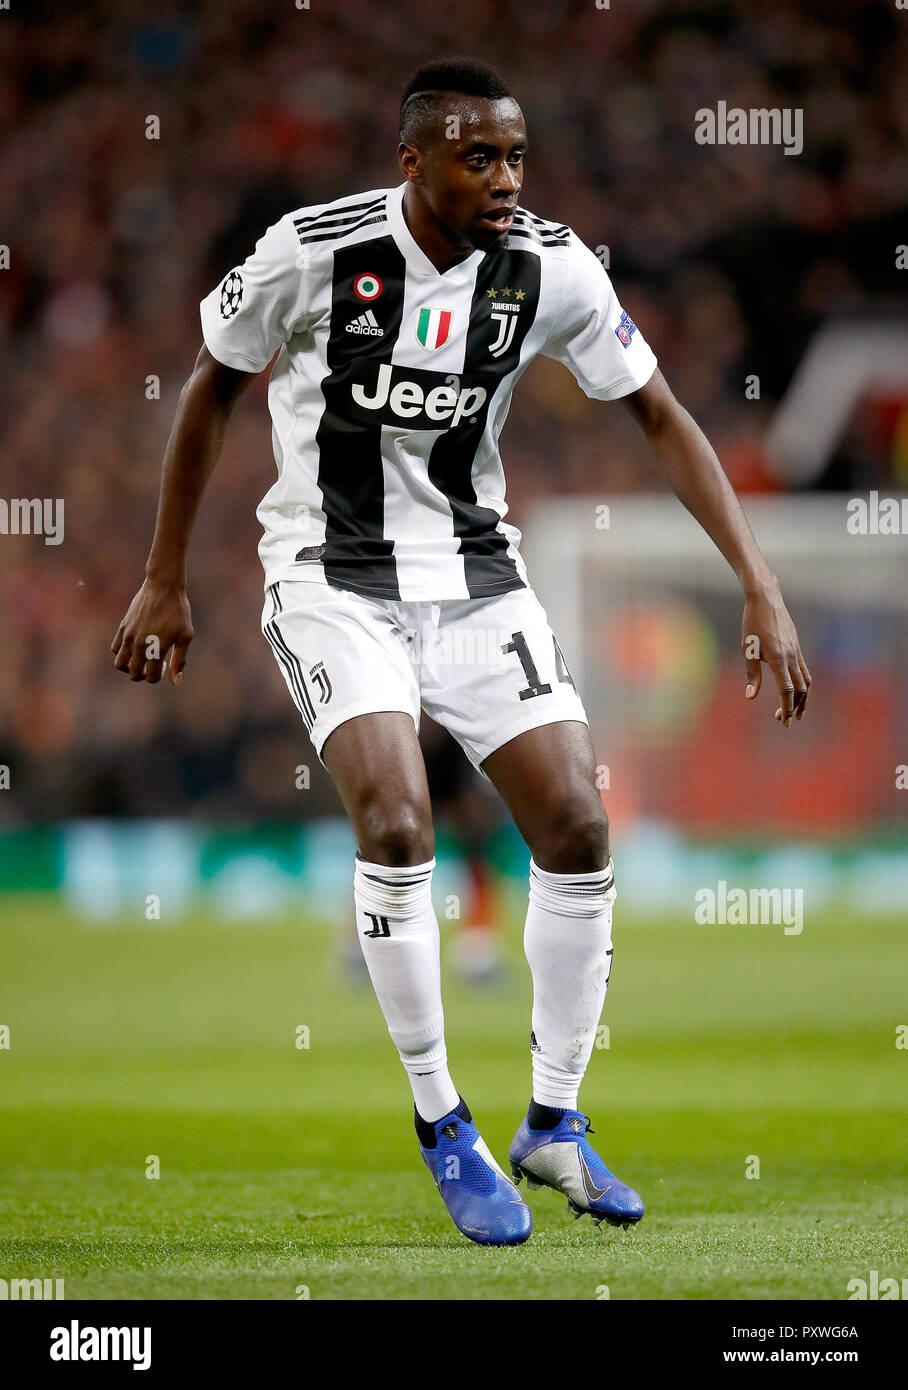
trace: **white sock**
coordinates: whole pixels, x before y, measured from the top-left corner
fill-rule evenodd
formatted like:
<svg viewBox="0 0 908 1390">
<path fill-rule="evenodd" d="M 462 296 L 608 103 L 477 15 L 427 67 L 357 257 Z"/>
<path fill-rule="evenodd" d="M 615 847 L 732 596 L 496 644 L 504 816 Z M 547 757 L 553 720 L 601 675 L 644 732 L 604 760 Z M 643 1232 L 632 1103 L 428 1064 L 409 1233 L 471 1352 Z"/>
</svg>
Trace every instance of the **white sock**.
<svg viewBox="0 0 908 1390">
<path fill-rule="evenodd" d="M 440 932 L 431 899 L 431 885 L 435 859 L 413 866 L 388 867 L 363 860 L 356 854 L 354 887 L 357 933 L 375 992 L 391 1035 L 409 1077 L 417 1111 L 430 1124 L 456 1108 L 460 1098 L 448 1073 L 440 979 Z"/>
<path fill-rule="evenodd" d="M 539 1104 L 558 1109 L 577 1109 L 578 1090 L 591 1054 L 604 1001 L 612 960 L 611 933 L 612 902 L 615 896 L 613 865 L 588 873 L 557 874 L 540 869 L 531 857 L 529 903 L 523 942 L 533 978 L 532 1045 L 533 1099 Z"/>
</svg>

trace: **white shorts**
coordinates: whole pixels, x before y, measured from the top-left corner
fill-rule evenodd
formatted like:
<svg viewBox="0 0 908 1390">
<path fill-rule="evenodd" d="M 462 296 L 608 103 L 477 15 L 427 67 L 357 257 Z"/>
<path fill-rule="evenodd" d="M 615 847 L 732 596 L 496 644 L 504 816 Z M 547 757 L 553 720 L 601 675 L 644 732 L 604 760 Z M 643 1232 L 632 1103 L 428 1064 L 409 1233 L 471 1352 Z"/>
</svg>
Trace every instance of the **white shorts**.
<svg viewBox="0 0 908 1390">
<path fill-rule="evenodd" d="M 516 589 L 497 596 L 424 602 L 373 598 L 313 581 L 281 580 L 267 588 L 261 626 L 273 650 L 292 697 L 306 725 L 320 762 L 323 744 L 332 731 L 350 718 L 372 712 L 400 710 L 410 715 L 418 734 L 421 709 L 452 733 L 477 771 L 485 758 L 520 733 L 555 721 L 589 721 L 543 607 L 530 588 Z"/>
</svg>

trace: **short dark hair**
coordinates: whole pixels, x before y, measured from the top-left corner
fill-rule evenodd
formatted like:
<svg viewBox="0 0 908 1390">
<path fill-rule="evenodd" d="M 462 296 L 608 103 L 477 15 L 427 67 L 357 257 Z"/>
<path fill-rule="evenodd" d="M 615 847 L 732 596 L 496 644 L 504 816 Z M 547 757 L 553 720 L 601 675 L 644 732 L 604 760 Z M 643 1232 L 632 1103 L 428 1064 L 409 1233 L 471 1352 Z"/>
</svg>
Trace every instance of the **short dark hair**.
<svg viewBox="0 0 908 1390">
<path fill-rule="evenodd" d="M 453 92 L 493 100 L 509 98 L 513 95 L 504 80 L 490 67 L 476 60 L 464 57 L 437 59 L 420 67 L 412 76 L 403 93 L 400 115 L 400 140 L 408 144 L 417 144 L 426 131 L 428 117 L 437 115 L 437 99 L 440 94 Z"/>
</svg>

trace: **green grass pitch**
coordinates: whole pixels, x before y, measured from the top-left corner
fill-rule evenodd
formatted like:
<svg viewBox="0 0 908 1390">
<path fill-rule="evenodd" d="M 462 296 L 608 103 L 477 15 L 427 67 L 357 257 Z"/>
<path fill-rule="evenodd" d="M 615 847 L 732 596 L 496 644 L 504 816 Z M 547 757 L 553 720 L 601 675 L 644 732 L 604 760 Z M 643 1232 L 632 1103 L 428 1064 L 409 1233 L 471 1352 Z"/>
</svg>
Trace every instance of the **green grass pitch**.
<svg viewBox="0 0 908 1390">
<path fill-rule="evenodd" d="M 502 1251 L 476 1248 L 456 1233 L 417 1153 L 409 1092 L 370 988 L 351 986 L 337 965 L 337 935 L 312 920 L 241 926 L 202 920 L 86 926 L 41 898 L 6 900 L 0 911 L 0 1022 L 9 1028 L 9 1048 L 0 1051 L 0 1276 L 64 1277 L 66 1298 L 240 1299 L 379 1299 L 597 1299 L 706 1299 L 845 1298 L 849 1278 L 906 1275 L 906 1052 L 896 1049 L 896 1029 L 905 1023 L 903 923 L 830 917 L 807 920 L 802 936 L 785 937 L 781 928 L 636 921 L 616 910 L 615 961 L 606 1014 L 611 1046 L 595 1052 L 581 1099 L 606 1162 L 645 1197 L 647 1218 L 629 1233 L 571 1219 L 564 1199 L 546 1190 L 530 1194 L 535 1230 L 526 1246 Z M 445 971 L 451 1072 L 501 1163 L 529 1095 L 529 975 L 521 954 L 519 907 L 509 922 L 510 979 L 500 992 L 472 991 Z M 160 1178 L 145 1176 L 150 1154 L 160 1161 Z M 745 1177 L 750 1155 L 759 1159 L 759 1179 Z M 309 1028 L 309 1048 L 296 1047 L 298 1026 Z"/>
</svg>

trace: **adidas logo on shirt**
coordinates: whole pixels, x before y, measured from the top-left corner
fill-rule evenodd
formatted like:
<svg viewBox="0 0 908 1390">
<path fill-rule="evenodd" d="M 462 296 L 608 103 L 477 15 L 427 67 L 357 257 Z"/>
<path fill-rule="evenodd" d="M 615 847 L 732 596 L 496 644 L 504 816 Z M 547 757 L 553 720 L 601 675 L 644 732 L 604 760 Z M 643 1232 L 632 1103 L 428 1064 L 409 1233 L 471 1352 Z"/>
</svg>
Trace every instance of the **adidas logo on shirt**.
<svg viewBox="0 0 908 1390">
<path fill-rule="evenodd" d="M 376 337 L 384 336 L 384 330 L 379 325 L 374 313 L 369 309 L 346 325 L 346 332 Z"/>
</svg>

